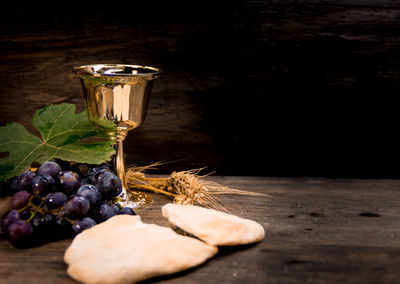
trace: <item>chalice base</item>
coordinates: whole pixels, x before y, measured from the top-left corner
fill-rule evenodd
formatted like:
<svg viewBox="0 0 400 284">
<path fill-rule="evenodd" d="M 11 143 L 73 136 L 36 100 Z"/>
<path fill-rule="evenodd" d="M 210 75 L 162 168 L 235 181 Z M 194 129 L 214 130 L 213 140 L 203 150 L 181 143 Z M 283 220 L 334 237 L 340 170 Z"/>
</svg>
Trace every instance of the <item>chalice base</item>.
<svg viewBox="0 0 400 284">
<path fill-rule="evenodd" d="M 133 191 L 127 190 L 123 190 L 123 192 L 117 197 L 115 201 L 121 206 L 121 208 L 125 207 L 129 207 L 133 209 L 141 209 L 151 205 L 153 201 L 153 200 L 150 194 L 143 192 Z"/>
</svg>

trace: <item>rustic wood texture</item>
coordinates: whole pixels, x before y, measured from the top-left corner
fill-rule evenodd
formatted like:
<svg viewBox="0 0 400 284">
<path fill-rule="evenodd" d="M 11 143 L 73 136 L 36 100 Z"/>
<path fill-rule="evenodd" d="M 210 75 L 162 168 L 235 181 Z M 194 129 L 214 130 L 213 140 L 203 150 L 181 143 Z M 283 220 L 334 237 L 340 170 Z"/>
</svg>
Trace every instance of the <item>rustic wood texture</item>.
<svg viewBox="0 0 400 284">
<path fill-rule="evenodd" d="M 308 0 L 292 1 L 253 1 L 199 1 L 185 5 L 178 1 L 134 1 L 120 5 L 93 5 L 82 1 L 78 6 L 68 3 L 43 7 L 37 3 L 24 5 L 8 3 L 0 20 L 0 122 L 15 121 L 21 122 L 33 131 L 30 122 L 33 112 L 47 104 L 66 102 L 77 104 L 79 110 L 83 110 L 82 91 L 78 81 L 70 71 L 76 65 L 100 62 L 135 63 L 161 66 L 165 72 L 155 85 L 146 122 L 129 136 L 126 145 L 128 163 L 148 164 L 159 160 L 176 161 L 161 168 L 159 172 L 208 166 L 222 175 L 309 176 L 365 177 L 399 177 L 400 137 L 397 130 L 400 119 L 398 108 L 400 52 L 400 5 L 398 1 L 357 0 L 341 1 Z"/>
<path fill-rule="evenodd" d="M 257 221 L 266 229 L 266 237 L 262 242 L 254 245 L 230 248 L 222 248 L 216 257 L 199 267 L 171 276 L 159 277 L 146 283 L 168 283 L 399 283 L 400 247 L 400 227 L 399 223 L 400 185 L 397 180 L 326 179 L 322 178 L 283 178 L 214 176 L 210 179 L 231 187 L 270 194 L 274 198 L 267 198 L 227 195 L 220 198 L 221 203 L 234 214 Z M 64 250 L 69 246 L 70 239 L 47 244 L 41 247 L 23 250 L 14 249 L 0 234 L 0 283 L 76 283 L 66 275 L 66 266 L 62 261 Z M 155 194 L 155 204 L 149 209 L 138 211 L 144 222 L 168 226 L 168 222 L 162 218 L 160 209 L 168 200 Z"/>
</svg>

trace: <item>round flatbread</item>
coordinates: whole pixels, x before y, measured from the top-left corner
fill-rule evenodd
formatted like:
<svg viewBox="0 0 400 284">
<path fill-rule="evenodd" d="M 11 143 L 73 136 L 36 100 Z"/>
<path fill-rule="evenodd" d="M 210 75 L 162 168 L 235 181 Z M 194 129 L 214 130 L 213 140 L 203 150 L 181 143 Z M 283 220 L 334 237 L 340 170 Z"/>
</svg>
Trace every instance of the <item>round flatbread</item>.
<svg viewBox="0 0 400 284">
<path fill-rule="evenodd" d="M 215 255 L 218 251 L 217 247 L 207 244 L 194 238 L 179 235 L 170 228 L 156 225 L 142 223 L 139 216 L 123 215 L 117 215 L 104 222 L 84 231 L 75 237 L 65 253 L 64 260 L 69 266 L 67 272 L 73 278 L 84 283 L 133 283 L 160 275 L 176 273 L 198 265 Z"/>
<path fill-rule="evenodd" d="M 191 205 L 179 205 L 170 203 L 163 206 L 162 209 L 162 215 L 171 223 L 211 245 L 220 246 L 231 246 L 248 244 L 261 241 L 265 237 L 265 232 L 263 227 L 255 221 L 238 217 L 234 215 L 212 209 Z"/>
</svg>

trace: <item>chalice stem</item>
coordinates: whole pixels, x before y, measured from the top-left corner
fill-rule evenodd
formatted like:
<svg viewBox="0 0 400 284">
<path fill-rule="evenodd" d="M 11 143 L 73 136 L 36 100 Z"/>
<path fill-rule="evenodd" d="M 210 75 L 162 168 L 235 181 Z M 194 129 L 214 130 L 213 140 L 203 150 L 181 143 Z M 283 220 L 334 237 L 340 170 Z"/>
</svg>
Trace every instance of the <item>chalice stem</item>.
<svg viewBox="0 0 400 284">
<path fill-rule="evenodd" d="M 135 208 L 144 207 L 152 203 L 152 199 L 150 195 L 143 192 L 136 192 L 129 189 L 127 184 L 125 166 L 124 162 L 124 158 L 123 143 L 128 132 L 126 131 L 117 130 L 117 138 L 114 144 L 114 147 L 116 152 L 112 159 L 112 163 L 113 169 L 117 174 L 121 181 L 122 187 L 122 191 L 116 199 L 122 207 L 128 206 L 127 207 Z"/>
<path fill-rule="evenodd" d="M 122 190 L 125 191 L 127 190 L 127 186 L 125 174 L 124 154 L 123 147 L 123 142 L 125 139 L 125 135 L 119 135 L 117 139 L 117 141 L 114 145 L 114 146 L 116 153 L 113 157 L 113 168 L 116 172 L 121 181 L 122 185 Z"/>
</svg>

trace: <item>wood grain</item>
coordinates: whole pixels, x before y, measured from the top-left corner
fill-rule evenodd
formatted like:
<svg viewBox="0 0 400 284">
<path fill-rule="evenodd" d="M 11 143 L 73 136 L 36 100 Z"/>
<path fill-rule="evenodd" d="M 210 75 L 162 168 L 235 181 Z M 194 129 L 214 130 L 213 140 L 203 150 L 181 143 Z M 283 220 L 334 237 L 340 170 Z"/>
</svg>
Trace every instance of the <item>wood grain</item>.
<svg viewBox="0 0 400 284">
<path fill-rule="evenodd" d="M 144 283 L 331 283 L 398 283 L 398 268 L 400 264 L 400 227 L 398 222 L 400 198 L 400 183 L 396 180 L 325 179 L 321 178 L 279 178 L 214 176 L 208 178 L 225 185 L 246 190 L 271 194 L 274 198 L 268 198 L 228 195 L 220 197 L 221 203 L 234 214 L 257 221 L 266 229 L 266 237 L 262 242 L 254 245 L 221 249 L 217 256 L 201 266 L 175 275 L 156 278 Z M 74 283 L 66 273 L 66 266 L 62 261 L 64 250 L 68 247 L 70 239 L 48 244 L 38 248 L 20 250 L 13 248 L 0 234 L 0 283 Z M 144 222 L 168 226 L 167 221 L 161 217 L 161 206 L 169 201 L 163 197 L 154 195 L 155 202 L 151 208 L 138 211 Z"/>
<path fill-rule="evenodd" d="M 342 1 L 307 0 L 295 1 L 207 1 L 184 5 L 179 1 L 156 1 L 126 4 L 122 10 L 118 5 L 105 6 L 82 3 L 77 7 L 67 2 L 56 7 L 44 7 L 36 4 L 18 5 L 9 2 L 0 23 L 0 122 L 18 121 L 33 131 L 30 121 L 33 112 L 47 104 L 67 102 L 76 104 L 79 110 L 83 110 L 82 89 L 70 70 L 76 65 L 100 62 L 134 63 L 161 66 L 164 70 L 162 77 L 156 82 L 146 121 L 143 126 L 129 136 L 126 145 L 128 163 L 147 164 L 162 160 L 175 161 L 160 168 L 160 173 L 168 173 L 173 170 L 207 166 L 222 175 L 363 177 L 400 177 L 397 165 L 400 157 L 398 128 L 399 116 L 397 100 L 400 89 L 398 82 L 400 50 L 399 29 L 400 5 L 395 1 L 358 0 Z"/>
</svg>

